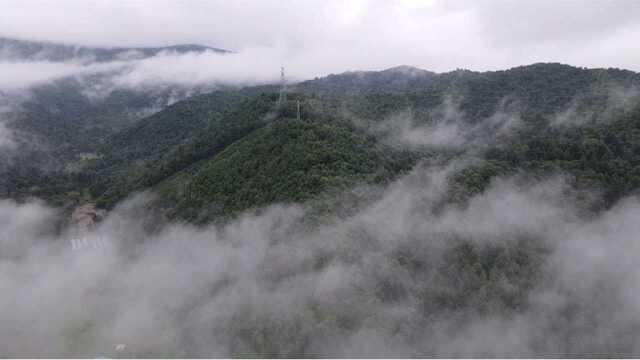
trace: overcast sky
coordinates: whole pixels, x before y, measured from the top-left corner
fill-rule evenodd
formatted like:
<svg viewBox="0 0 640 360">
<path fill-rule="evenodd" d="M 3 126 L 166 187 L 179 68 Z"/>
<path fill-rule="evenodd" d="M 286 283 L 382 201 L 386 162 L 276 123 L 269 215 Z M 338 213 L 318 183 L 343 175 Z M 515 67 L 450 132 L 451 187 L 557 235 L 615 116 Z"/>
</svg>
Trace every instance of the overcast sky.
<svg viewBox="0 0 640 360">
<path fill-rule="evenodd" d="M 555 0 L 515 1 L 445 1 L 423 0 L 390 1 L 330 0 L 309 1 L 235 0 L 222 1 L 172 0 L 121 1 L 75 0 L 0 0 L 0 36 L 15 37 L 91 45 L 126 46 L 146 46 L 182 43 L 198 43 L 243 52 L 259 54 L 269 51 L 270 56 L 294 67 L 305 67 L 305 71 L 296 72 L 307 76 L 324 75 L 331 72 L 378 69 L 405 64 L 439 72 L 462 68 L 477 70 L 501 69 L 541 61 L 563 62 L 578 66 L 599 67 L 619 67 L 640 71 L 640 0 L 604 1 L 561 1 Z"/>
</svg>

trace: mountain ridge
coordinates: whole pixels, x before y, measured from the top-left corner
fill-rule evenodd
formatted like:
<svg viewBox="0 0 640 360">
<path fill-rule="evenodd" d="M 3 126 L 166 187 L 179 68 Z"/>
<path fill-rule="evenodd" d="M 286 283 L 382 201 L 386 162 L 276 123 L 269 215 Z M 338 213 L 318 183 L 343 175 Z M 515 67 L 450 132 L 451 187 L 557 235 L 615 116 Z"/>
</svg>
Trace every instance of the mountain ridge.
<svg viewBox="0 0 640 360">
<path fill-rule="evenodd" d="M 95 146 L 93 159 L 85 161 L 77 182 L 57 190 L 33 179 L 18 187 L 18 192 L 48 197 L 74 191 L 86 194 L 107 208 L 137 191 L 162 189 L 168 207 L 187 208 L 185 200 L 198 198 L 198 204 L 186 212 L 200 219 L 210 219 L 209 214 L 200 215 L 199 206 L 217 202 L 225 204 L 216 214 L 226 215 L 273 200 L 305 201 L 333 188 L 344 188 L 362 182 L 366 183 L 391 181 L 418 162 L 444 156 L 448 158 L 460 153 L 450 142 L 466 147 L 507 129 L 508 119 L 516 119 L 518 124 L 507 137 L 497 137 L 489 148 L 477 149 L 481 164 L 468 169 L 460 180 L 460 193 L 451 197 L 462 199 L 470 192 L 481 191 L 492 178 L 521 168 L 536 169 L 541 165 L 571 170 L 580 179 L 610 189 L 611 200 L 634 189 L 636 157 L 627 154 L 621 144 L 609 143 L 614 138 L 632 148 L 636 140 L 619 132 L 618 128 L 634 132 L 635 116 L 631 108 L 608 108 L 616 91 L 639 87 L 640 77 L 636 72 L 614 69 L 587 69 L 554 63 L 541 63 L 499 71 L 485 72 L 459 71 L 437 74 L 403 66 L 376 72 L 349 72 L 291 84 L 287 103 L 277 105 L 279 86 L 271 85 L 219 90 L 186 99 L 120 130 Z M 259 149 L 267 149 L 270 154 L 254 165 L 261 174 L 257 179 L 232 178 L 221 172 L 224 164 L 237 168 L 234 173 L 250 176 L 241 169 L 243 164 L 229 159 L 252 159 L 247 154 L 262 156 Z M 280 174 L 269 174 L 280 166 L 279 172 L 317 170 L 313 183 L 303 176 L 288 191 L 267 180 Z M 614 171 L 607 162 L 616 158 L 631 170 L 623 183 L 616 185 L 603 172 Z M 574 109 L 577 115 L 583 116 L 584 124 L 576 127 L 558 127 L 552 124 L 562 111 Z M 430 143 L 402 143 L 414 132 L 428 141 L 431 133 L 459 137 L 437 141 L 435 149 Z M 357 167 L 354 161 L 363 157 L 368 151 L 385 170 L 380 172 L 378 166 Z M 223 192 L 206 185 L 212 179 L 224 179 L 232 196 L 219 198 Z M 369 145 L 362 147 L 346 147 L 342 139 L 360 139 Z M 299 142 L 301 132 L 314 134 L 312 143 Z M 447 132 L 447 126 L 473 130 L 459 134 Z M 322 153 L 333 147 L 341 151 L 326 158 Z M 260 196 L 245 186 L 256 187 L 269 196 Z M 586 159 L 603 162 L 592 170 Z M 299 149 L 295 157 L 278 149 Z M 301 103 L 300 119 L 296 119 L 296 104 Z M 602 122 L 597 119 L 605 115 L 612 119 Z M 565 147 L 572 149 L 563 153 L 556 149 Z M 328 136 L 325 127 L 337 132 Z M 193 192 L 186 199 L 184 188 Z M 37 193 L 28 190 L 37 184 Z M 266 163 L 279 164 L 264 169 Z"/>
<path fill-rule="evenodd" d="M 372 136 L 382 145 L 385 130 L 376 130 L 392 116 L 412 108 L 414 127 L 426 126 L 444 116 L 442 105 L 451 94 L 461 97 L 456 121 L 462 126 L 483 126 L 488 121 L 496 121 L 492 114 L 512 111 L 515 105 L 522 111 L 523 128 L 516 130 L 531 137 L 545 139 L 558 130 L 549 125 L 556 113 L 572 103 L 576 96 L 591 92 L 602 78 L 596 70 L 588 70 L 557 64 L 538 64 L 500 72 L 476 73 L 468 72 L 437 75 L 426 73 L 426 78 L 416 82 L 400 80 L 380 87 L 390 72 L 371 72 L 364 78 L 358 73 L 345 73 L 316 80 L 311 80 L 292 85 L 287 106 L 276 107 L 278 87 L 248 88 L 238 90 L 236 95 L 243 99 L 233 111 L 219 117 L 214 127 L 196 119 L 198 110 L 193 115 L 161 113 L 145 120 L 146 134 L 155 133 L 154 126 L 168 127 L 164 131 L 170 137 L 181 132 L 179 128 L 171 131 L 171 126 L 187 121 L 200 121 L 202 127 L 195 136 L 155 152 L 162 156 L 139 157 L 140 164 L 130 168 L 126 173 L 143 168 L 150 169 L 134 189 L 152 188 L 188 168 L 192 175 L 178 176 L 183 182 L 177 187 L 188 188 L 191 176 L 200 184 L 206 183 L 205 179 L 223 177 L 221 165 L 213 165 L 226 149 L 233 146 L 234 153 L 241 154 L 248 150 L 236 145 L 240 143 L 266 149 L 278 149 L 291 141 L 283 138 L 281 144 L 267 144 L 277 137 L 251 134 L 271 124 L 282 122 L 279 132 L 295 134 L 294 128 L 316 129 L 314 122 L 328 124 L 356 138 Z M 395 170 L 386 172 L 382 178 L 391 179 L 414 164 L 417 158 L 424 157 L 419 149 L 394 150 L 392 146 L 384 151 L 396 158 L 386 167 Z M 207 109 L 229 93 L 224 91 L 198 97 L 197 104 L 188 98 L 172 109 Z M 630 87 L 640 84 L 637 73 L 608 70 L 610 79 L 625 80 Z M 141 146 L 135 135 L 113 148 L 114 154 L 122 153 L 125 149 Z M 597 107 L 607 102 L 607 93 L 595 92 L 588 100 L 588 105 Z M 203 194 L 190 196 L 208 201 L 216 201 L 216 197 L 208 193 L 207 186 L 191 187 Z M 511 167 L 506 163 L 501 163 L 501 169 L 485 167 L 478 170 L 490 175 L 484 181 Z M 210 150 L 219 145 L 217 138 L 226 131 L 232 134 L 221 148 Z M 308 149 L 303 146 L 300 150 L 303 161 L 310 161 L 311 168 L 316 155 L 303 155 Z M 344 156 L 356 159 L 356 153 L 365 150 L 347 149 Z M 301 103 L 301 123 L 296 122 L 296 101 Z M 213 162 L 211 166 L 203 165 L 194 170 L 191 165 L 200 161 Z M 376 170 L 372 167 L 358 173 L 366 178 Z M 263 191 L 270 193 L 276 185 L 264 183 Z M 247 127 L 233 127 L 237 120 L 243 118 Z M 305 200 L 305 196 L 293 194 L 291 200 Z M 517 101 L 513 99 L 505 102 L 506 95 L 520 97 Z M 350 118 L 357 118 L 361 125 L 353 126 Z M 129 133 L 125 130 L 120 134 L 115 134 L 113 140 Z M 230 184 L 241 184 L 243 179 L 231 180 Z M 323 146 L 335 147 L 341 145 L 337 142 Z M 556 95 L 540 97 L 540 92 Z M 226 155 L 249 159 L 246 155 Z M 103 161 L 124 164 L 110 160 L 108 155 Z M 234 162 L 226 162 L 235 166 L 243 166 Z M 243 193 L 244 189 L 237 189 L 233 192 Z M 261 106 L 248 105 L 257 101 Z M 280 193 L 278 200 L 287 198 Z M 177 193 L 175 189 L 164 193 Z M 408 150 L 410 155 L 400 155 Z M 522 84 L 524 78 L 530 83 Z M 409 74 L 399 75 L 414 78 Z M 255 140 L 244 140 L 248 136 Z M 153 142 L 162 140 L 145 139 Z M 339 86 L 343 81 L 347 86 Z M 314 194 L 322 192 L 314 189 Z M 341 182 L 332 181 L 325 184 Z"/>
<path fill-rule="evenodd" d="M 46 61 L 59 62 L 85 58 L 90 59 L 96 62 L 106 62 L 119 60 L 138 59 L 154 56 L 164 52 L 188 53 L 191 52 L 199 53 L 210 51 L 219 54 L 233 53 L 228 50 L 196 44 L 179 44 L 167 46 L 122 47 L 118 46 L 110 47 L 89 46 L 68 44 L 54 42 L 44 41 L 25 40 L 0 36 L 0 59 L 13 60 Z"/>
</svg>

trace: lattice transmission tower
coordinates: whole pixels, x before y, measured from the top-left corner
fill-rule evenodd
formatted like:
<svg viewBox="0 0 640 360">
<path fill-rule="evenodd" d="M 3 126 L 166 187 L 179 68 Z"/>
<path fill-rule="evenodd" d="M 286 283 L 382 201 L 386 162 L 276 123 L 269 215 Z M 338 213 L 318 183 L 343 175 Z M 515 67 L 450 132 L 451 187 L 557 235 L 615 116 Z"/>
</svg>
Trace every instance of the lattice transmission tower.
<svg viewBox="0 0 640 360">
<path fill-rule="evenodd" d="M 287 99 L 287 87 L 284 67 L 281 67 L 281 75 L 280 79 L 281 83 L 281 87 L 279 96 L 278 105 L 283 107 L 286 103 Z"/>
</svg>

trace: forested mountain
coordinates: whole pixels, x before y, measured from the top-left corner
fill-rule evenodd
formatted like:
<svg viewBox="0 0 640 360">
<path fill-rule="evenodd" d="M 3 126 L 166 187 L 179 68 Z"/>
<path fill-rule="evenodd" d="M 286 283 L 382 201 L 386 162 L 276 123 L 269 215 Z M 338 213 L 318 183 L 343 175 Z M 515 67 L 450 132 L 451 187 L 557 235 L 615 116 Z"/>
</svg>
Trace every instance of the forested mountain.
<svg viewBox="0 0 640 360">
<path fill-rule="evenodd" d="M 580 182 L 603 188 L 613 200 L 638 186 L 633 170 L 638 164 L 635 153 L 638 110 L 634 92 L 639 80 L 638 74 L 617 70 L 586 70 L 558 64 L 537 64 L 499 72 L 481 73 L 462 71 L 438 75 L 405 68 L 369 73 L 349 73 L 301 83 L 296 86 L 285 107 L 276 108 L 275 88 L 245 89 L 234 93 L 220 92 L 188 100 L 145 120 L 144 128 L 136 127 L 115 135 L 104 149 L 103 164 L 130 164 L 133 159 L 140 161 L 123 176 L 138 190 L 153 186 L 185 168 L 186 173 L 173 176 L 182 180 L 179 189 L 189 189 L 177 203 L 199 208 L 218 201 L 225 208 L 237 210 L 274 201 L 303 200 L 333 186 L 392 179 L 421 159 L 462 156 L 470 149 L 482 161 L 465 170 L 464 184 L 467 191 L 480 191 L 494 175 L 523 170 L 532 171 L 557 169 L 570 170 Z M 436 132 L 450 128 L 457 132 L 436 141 L 414 144 L 402 132 Z M 283 174 L 305 174 L 287 187 L 275 179 Z M 301 119 L 295 120 L 297 101 L 301 104 Z M 232 95 L 244 98 L 241 102 L 223 99 Z M 563 118 L 569 116 L 567 110 L 580 124 L 574 124 Z M 209 106 L 219 111 L 202 118 Z M 127 154 L 128 161 L 118 160 L 118 154 Z M 409 128 L 394 128 L 398 122 Z M 144 138 L 137 134 L 159 134 Z M 126 150 L 132 147 L 138 149 L 136 153 Z M 236 191 L 243 194 L 234 200 Z M 402 118 L 410 111 L 410 119 Z M 224 108 L 221 101 L 232 106 Z"/>
<path fill-rule="evenodd" d="M 202 84 L 187 86 L 176 84 L 159 84 L 155 86 L 130 86 L 122 82 L 122 77 L 128 74 L 136 60 L 152 57 L 164 52 L 180 55 L 209 52 L 222 55 L 228 51 L 196 45 L 180 45 L 158 48 L 95 48 L 0 38 L 0 61 L 17 66 L 14 71 L 42 72 L 42 79 L 36 77 L 32 84 L 23 85 L 14 80 L 0 86 L 0 114 L 10 119 L 8 126 L 42 138 L 55 148 L 60 145 L 72 148 L 76 153 L 90 152 L 96 141 L 132 123 L 132 119 L 140 118 L 162 109 L 172 103 L 216 86 L 216 84 Z M 18 66 L 28 66 L 35 61 L 45 61 L 55 67 L 51 70 L 40 70 L 32 66 L 23 68 Z M 133 57 L 132 53 L 140 53 Z"/>
<path fill-rule="evenodd" d="M 212 54 L 221 56 L 228 51 L 196 45 L 182 45 L 153 48 L 96 48 L 2 38 L 0 42 L 0 60 L 9 72 L 16 72 L 16 80 L 8 72 L 9 78 L 0 84 L 0 127 L 5 135 L 0 154 L 0 195 L 12 197 L 36 195 L 42 190 L 69 182 L 72 177 L 85 177 L 81 170 L 90 162 L 101 155 L 97 153 L 98 148 L 110 135 L 122 130 L 178 101 L 203 92 L 226 86 L 212 82 L 184 85 L 177 83 L 147 84 L 127 84 L 126 79 L 141 59 L 149 59 L 155 56 L 179 56 L 191 54 Z M 25 83 L 20 81 L 20 77 L 27 79 Z"/>
<path fill-rule="evenodd" d="M 21 204 L 35 196 L 61 208 L 64 215 L 83 203 L 109 211 L 95 229 L 115 246 L 91 258 L 113 260 L 82 286 L 82 303 L 96 304 L 90 316 L 72 315 L 51 332 L 73 344 L 59 352 L 73 354 L 102 347 L 103 333 L 119 333 L 123 327 L 94 319 L 118 317 L 132 301 L 146 310 L 142 333 L 128 351 L 135 355 L 210 355 L 222 342 L 225 354 L 241 356 L 294 356 L 345 353 L 343 348 L 322 349 L 325 343 L 340 344 L 357 355 L 393 346 L 389 353 L 399 356 L 485 355 L 550 355 L 637 354 L 638 319 L 630 316 L 636 308 L 637 192 L 640 187 L 640 74 L 618 69 L 585 69 L 550 62 L 491 72 L 456 71 L 438 74 L 405 66 L 376 72 L 350 72 L 288 85 L 287 100 L 280 103 L 279 85 L 219 88 L 172 103 L 151 114 L 128 119 L 121 114 L 150 105 L 148 96 L 116 91 L 98 105 L 84 102 L 72 92 L 74 79 L 61 80 L 46 91 L 47 106 L 24 102 L 31 115 L 20 124 L 24 132 L 40 133 L 60 145 L 36 163 L 13 161 L 0 181 L 0 190 Z M 72 272 L 84 274 L 85 258 L 61 255 L 44 265 L 46 275 L 79 262 Z M 177 330 L 166 337 L 158 336 L 158 323 Z M 68 289 L 83 281 L 71 276 Z M 16 217 L 31 219 L 23 207 Z M 29 259 L 27 249 L 15 256 Z M 60 281 L 53 274 L 45 283 Z M 54 240 L 66 240 L 64 232 Z"/>
<path fill-rule="evenodd" d="M 373 184 L 390 181 L 422 161 L 446 161 L 473 156 L 474 162 L 453 178 L 457 185 L 451 197 L 459 200 L 483 190 L 494 176 L 524 172 L 539 176 L 563 170 L 573 175 L 576 186 L 604 191 L 603 206 L 636 189 L 640 183 L 638 89 L 640 76 L 633 72 L 614 69 L 584 69 L 558 64 L 536 64 L 495 72 L 475 72 L 463 70 L 439 74 L 408 67 L 400 67 L 378 72 L 351 72 L 303 82 L 292 86 L 286 105 L 277 105 L 277 85 L 215 91 L 179 102 L 99 141 L 83 133 L 68 143 L 87 142 L 83 151 L 94 154 L 80 171 L 52 173 L 54 178 L 64 179 L 64 184 L 42 184 L 40 178 L 5 185 L 12 193 L 30 194 L 30 188 L 36 185 L 36 195 L 64 201 L 67 193 L 83 194 L 85 200 L 93 199 L 108 207 L 135 191 L 157 189 L 171 215 L 201 221 L 277 201 L 305 201 L 331 189 L 345 189 L 361 183 Z M 118 100 L 117 93 L 110 96 L 121 106 L 137 98 L 124 95 Z M 108 114 L 110 106 L 107 102 L 95 111 Z M 64 129 L 59 126 L 51 129 L 52 136 Z M 298 102 L 301 108 L 299 120 L 296 113 Z M 96 133 L 105 131 L 97 126 Z"/>
<path fill-rule="evenodd" d="M 640 358 L 640 47 L 640 0 L 387 1 L 383 0 L 226 1 L 214 0 L 0 0 L 0 358 L 123 359 L 281 359 L 403 359 Z"/>
</svg>

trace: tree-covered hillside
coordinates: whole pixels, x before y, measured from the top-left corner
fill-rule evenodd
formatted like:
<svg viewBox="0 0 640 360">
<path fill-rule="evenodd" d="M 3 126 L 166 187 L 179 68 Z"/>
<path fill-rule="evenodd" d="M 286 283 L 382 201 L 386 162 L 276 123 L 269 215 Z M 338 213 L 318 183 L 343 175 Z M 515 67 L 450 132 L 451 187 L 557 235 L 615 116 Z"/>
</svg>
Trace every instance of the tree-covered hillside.
<svg viewBox="0 0 640 360">
<path fill-rule="evenodd" d="M 94 146 L 95 157 L 72 180 L 67 174 L 63 192 L 55 185 L 38 184 L 38 195 L 60 199 L 60 195 L 72 190 L 109 208 L 135 191 L 155 189 L 172 216 L 203 220 L 278 201 L 301 201 L 313 198 L 331 189 L 346 189 L 354 185 L 390 181 L 420 161 L 473 158 L 472 164 L 452 178 L 455 188 L 452 198 L 460 200 L 485 188 L 496 175 L 527 173 L 537 176 L 558 172 L 570 174 L 581 187 L 604 191 L 607 204 L 638 187 L 638 88 L 640 76 L 633 72 L 614 69 L 586 69 L 557 64 L 535 64 L 496 72 L 475 72 L 463 70 L 438 74 L 408 67 L 400 67 L 378 72 L 352 72 L 304 82 L 291 86 L 288 103 L 277 105 L 277 86 L 248 87 L 238 90 L 221 90 L 187 99 L 115 133 Z M 301 119 L 296 120 L 298 102 L 301 106 Z M 435 143 L 421 140 L 438 135 Z"/>
<path fill-rule="evenodd" d="M 175 83 L 149 84 L 130 84 L 123 80 L 139 61 L 158 55 L 179 55 L 213 53 L 222 56 L 226 51 L 195 45 L 182 45 L 153 48 L 96 48 L 51 43 L 0 38 L 0 60 L 16 77 L 0 83 L 0 127 L 4 141 L 0 146 L 0 195 L 17 199 L 35 196 L 52 200 L 59 204 L 71 200 L 79 200 L 82 190 L 76 185 L 88 183 L 86 168 L 102 156 L 98 150 L 110 136 L 133 125 L 139 120 L 159 111 L 182 99 L 225 86 L 221 84 L 207 83 L 186 85 Z M 21 82 L 22 72 L 29 75 Z"/>
<path fill-rule="evenodd" d="M 210 160 L 206 160 L 183 172 L 177 174 L 159 187 L 160 194 L 166 199 L 174 201 L 177 207 L 175 211 L 185 217 L 200 221 L 254 207 L 267 205 L 276 202 L 301 202 L 330 189 L 344 188 L 362 183 L 379 182 L 389 178 L 412 165 L 410 157 L 376 142 L 374 137 L 356 129 L 350 123 L 312 118 L 298 120 L 289 118 L 283 118 L 263 126 L 231 145 Z"/>
</svg>

